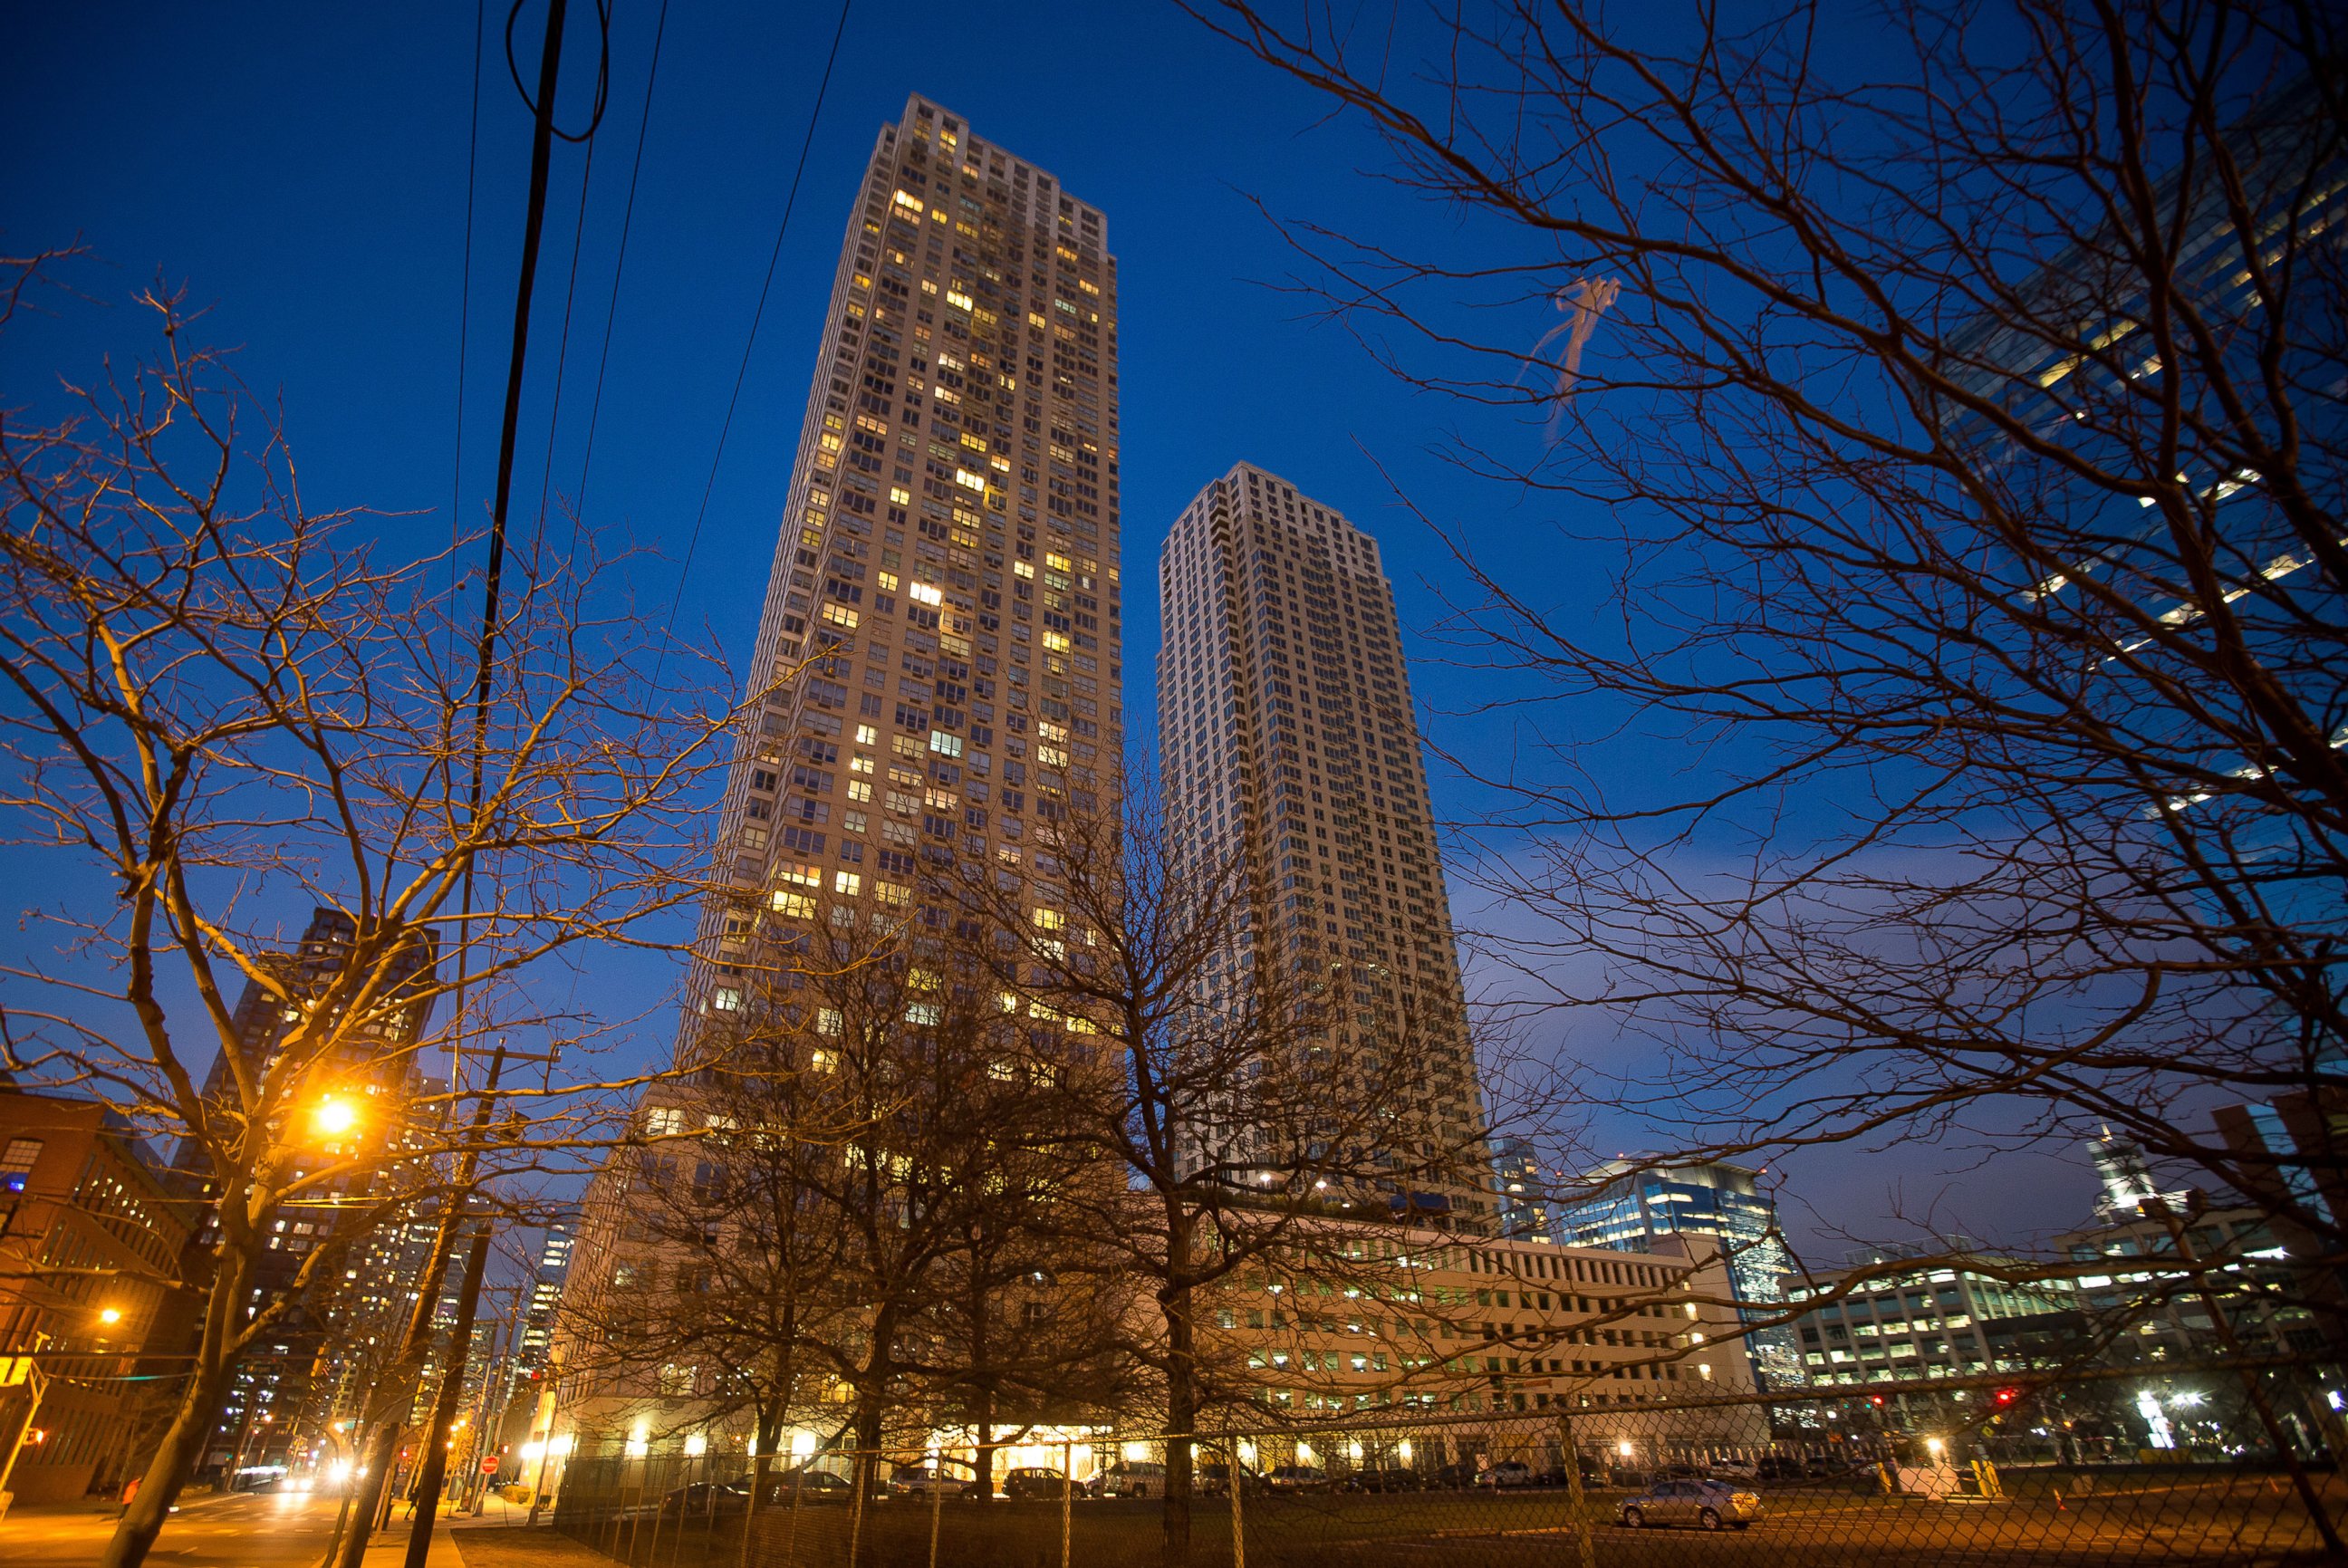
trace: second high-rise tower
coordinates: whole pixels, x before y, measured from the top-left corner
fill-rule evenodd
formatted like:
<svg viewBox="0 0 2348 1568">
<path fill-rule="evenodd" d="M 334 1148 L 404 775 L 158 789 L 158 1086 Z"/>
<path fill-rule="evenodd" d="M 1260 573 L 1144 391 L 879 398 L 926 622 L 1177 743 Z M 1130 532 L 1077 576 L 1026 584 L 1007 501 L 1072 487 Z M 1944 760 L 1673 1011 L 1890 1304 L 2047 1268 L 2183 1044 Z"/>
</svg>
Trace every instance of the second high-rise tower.
<svg viewBox="0 0 2348 1568">
<path fill-rule="evenodd" d="M 1269 965 L 1331 988 L 1332 1049 L 1343 1056 L 1407 1050 L 1411 1077 L 1390 1130 L 1397 1170 L 1424 1172 L 1398 1180 L 1398 1202 L 1482 1218 L 1491 1208 L 1484 1115 L 1393 595 L 1374 538 L 1273 474 L 1244 462 L 1203 490 L 1174 523 L 1161 554 L 1159 718 L 1168 822 L 1177 855 L 1204 865 L 1242 864 L 1258 892 L 1250 938 L 1233 956 L 1243 974 Z"/>
</svg>

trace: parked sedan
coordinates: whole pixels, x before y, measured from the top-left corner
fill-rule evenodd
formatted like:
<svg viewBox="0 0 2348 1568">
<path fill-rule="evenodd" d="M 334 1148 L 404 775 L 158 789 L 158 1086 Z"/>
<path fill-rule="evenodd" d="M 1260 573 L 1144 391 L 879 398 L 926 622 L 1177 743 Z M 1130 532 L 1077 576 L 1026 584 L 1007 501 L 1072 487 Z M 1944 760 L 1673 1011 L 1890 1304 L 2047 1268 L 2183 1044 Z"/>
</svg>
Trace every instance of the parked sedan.
<svg viewBox="0 0 2348 1568">
<path fill-rule="evenodd" d="M 788 1507 L 794 1503 L 846 1502 L 854 1491 L 850 1480 L 828 1470 L 798 1469 L 768 1477 L 764 1507 Z M 885 1494 L 885 1488 L 876 1476 L 873 1488 L 875 1496 Z"/>
<path fill-rule="evenodd" d="M 1527 1488 L 1534 1484 L 1534 1473 L 1525 1462 L 1515 1460 L 1503 1460 L 1488 1466 L 1476 1476 L 1475 1484 L 1478 1488 L 1494 1490 Z"/>
<path fill-rule="evenodd" d="M 660 1511 L 664 1517 L 690 1519 L 733 1515 L 747 1511 L 748 1493 L 745 1488 L 720 1483 L 695 1482 L 671 1491 L 663 1497 Z"/>
<path fill-rule="evenodd" d="M 1422 1478 L 1414 1470 L 1402 1466 L 1370 1467 L 1354 1471 L 1345 1478 L 1343 1489 L 1348 1491 L 1379 1493 L 1417 1491 L 1423 1489 Z"/>
<path fill-rule="evenodd" d="M 1326 1492 L 1333 1490 L 1333 1484 L 1326 1471 L 1317 1467 L 1292 1464 L 1275 1467 L 1265 1475 L 1263 1483 L 1266 1491 L 1275 1494 L 1292 1494 L 1311 1492 Z"/>
<path fill-rule="evenodd" d="M 1746 1529 L 1763 1513 L 1759 1494 L 1715 1480 L 1659 1480 L 1645 1491 L 1625 1499 L 1621 1506 L 1621 1523 L 1630 1528 L 1690 1523 L 1707 1530 Z"/>
<path fill-rule="evenodd" d="M 1544 1488 L 1567 1488 L 1572 1484 L 1572 1478 L 1566 1468 L 1560 1466 L 1540 1471 L 1534 1477 L 1533 1485 Z M 1596 1486 L 1605 1484 L 1606 1473 L 1603 1468 L 1584 1457 L 1579 1463 L 1581 1480 L 1584 1486 Z"/>
<path fill-rule="evenodd" d="M 1066 1474 L 1060 1470 L 1044 1467 L 1023 1467 L 1011 1470 L 1004 1477 L 1002 1491 L 1004 1498 L 1015 1500 L 1059 1500 L 1068 1490 Z"/>
</svg>

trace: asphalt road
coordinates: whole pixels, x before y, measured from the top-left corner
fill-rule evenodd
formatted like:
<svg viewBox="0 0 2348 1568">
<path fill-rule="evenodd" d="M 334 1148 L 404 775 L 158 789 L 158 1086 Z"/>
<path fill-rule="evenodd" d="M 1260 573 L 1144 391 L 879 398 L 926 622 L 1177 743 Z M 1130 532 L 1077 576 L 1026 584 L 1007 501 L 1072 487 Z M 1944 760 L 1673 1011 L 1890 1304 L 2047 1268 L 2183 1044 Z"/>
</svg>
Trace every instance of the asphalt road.
<svg viewBox="0 0 2348 1568">
<path fill-rule="evenodd" d="M 190 1498 L 165 1526 L 147 1561 L 160 1568 L 316 1568 L 332 1533 L 340 1503 L 336 1498 L 302 1494 L 238 1494 Z M 0 1563 L 9 1568 L 94 1568 L 115 1528 L 113 1509 L 71 1508 L 23 1508 L 0 1522 Z M 370 1543 L 366 1568 L 396 1568 L 406 1543 L 407 1525 L 398 1523 Z M 443 1532 L 435 1537 L 432 1568 L 459 1568 Z"/>
</svg>

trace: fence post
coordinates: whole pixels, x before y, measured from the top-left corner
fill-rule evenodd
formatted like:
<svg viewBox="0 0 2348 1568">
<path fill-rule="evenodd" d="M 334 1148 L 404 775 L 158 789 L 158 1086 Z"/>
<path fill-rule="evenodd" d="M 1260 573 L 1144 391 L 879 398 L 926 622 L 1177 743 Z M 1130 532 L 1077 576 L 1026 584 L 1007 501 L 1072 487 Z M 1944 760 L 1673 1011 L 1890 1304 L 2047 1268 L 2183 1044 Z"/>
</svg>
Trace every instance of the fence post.
<svg viewBox="0 0 2348 1568">
<path fill-rule="evenodd" d="M 943 1489 L 943 1455 L 942 1447 L 933 1451 L 931 1489 L 932 1502 L 932 1513 L 928 1558 L 929 1568 L 937 1568 Z"/>
<path fill-rule="evenodd" d="M 1073 1442 L 1064 1438 L 1063 1448 L 1064 1493 L 1063 1501 L 1061 1568 L 1069 1568 L 1071 1558 L 1072 1524 L 1074 1474 L 1073 1470 Z"/>
<path fill-rule="evenodd" d="M 664 1511 L 665 1493 L 654 1482 L 652 1536 L 644 1559 L 646 1568 L 653 1568 L 656 1564 L 658 1542 Z M 685 1517 L 689 1494 L 681 1494 L 679 1501 L 680 1533 L 685 1522 Z M 633 1560 L 635 1538 L 632 1532 L 631 1538 L 630 1559 Z M 664 1474 L 660 1479 L 664 1480 L 669 1478 Z M 648 1464 L 647 1474 L 651 1473 Z"/>
<path fill-rule="evenodd" d="M 1566 1472 L 1569 1505 L 1573 1516 L 1579 1559 L 1581 1568 L 1595 1568 L 1594 1527 L 1588 1512 L 1579 1453 L 1570 1415 L 1560 1415 L 1558 1420 L 1563 1462 Z"/>
</svg>

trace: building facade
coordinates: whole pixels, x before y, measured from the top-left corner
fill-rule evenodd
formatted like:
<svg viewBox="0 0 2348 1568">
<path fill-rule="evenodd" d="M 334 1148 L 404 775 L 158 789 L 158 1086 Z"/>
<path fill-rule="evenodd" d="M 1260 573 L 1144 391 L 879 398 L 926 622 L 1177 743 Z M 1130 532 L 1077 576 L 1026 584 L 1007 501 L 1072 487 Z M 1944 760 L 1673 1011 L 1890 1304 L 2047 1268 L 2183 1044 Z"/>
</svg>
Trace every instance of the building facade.
<svg viewBox="0 0 2348 1568">
<path fill-rule="evenodd" d="M 112 1492 L 145 1461 L 177 1395 L 176 1366 L 143 1358 L 177 1342 L 172 1289 L 192 1223 L 189 1204 L 176 1197 L 126 1122 L 96 1102 L 0 1090 L 0 1465 L 15 1455 L 5 1487 L 20 1502 L 66 1502 L 93 1491 Z"/>
<path fill-rule="evenodd" d="M 1103 214 L 1027 160 L 982 139 L 946 108 L 915 95 L 878 136 L 849 214 L 790 476 L 752 665 L 757 688 L 727 783 L 716 877 L 726 892 L 705 903 L 677 1056 L 689 1064 L 717 1059 L 733 1026 L 790 1003 L 800 954 L 827 933 L 857 932 L 880 948 L 917 949 L 954 925 L 961 882 L 980 882 L 1034 913 L 1049 908 L 1051 861 L 1037 852 L 1038 824 L 1065 814 L 1116 811 L 1122 752 L 1117 266 Z M 639 1167 L 632 1156 L 607 1164 L 586 1193 L 548 1357 L 572 1435 L 580 1411 L 633 1408 L 627 1370 L 566 1351 L 565 1335 L 598 1319 L 659 1251 L 627 1197 Z M 705 1125 L 711 1113 L 688 1084 L 649 1096 L 637 1113 L 648 1137 Z M 643 1379 L 657 1389 L 674 1379 L 656 1367 Z"/>
<path fill-rule="evenodd" d="M 2012 1280 L 1937 1263 L 1921 1264 L 1911 1274 L 1864 1279 L 1844 1295 L 1847 1275 L 1838 1274 L 1789 1284 L 1785 1295 L 1791 1306 L 1818 1302 L 1801 1319 L 1798 1332 L 1807 1382 L 1814 1388 L 1917 1383 L 2047 1365 L 2003 1326 L 2075 1311 L 2077 1301 L 2063 1281 Z M 1872 1267 L 1882 1260 L 1870 1258 L 1860 1267 Z"/>
<path fill-rule="evenodd" d="M 1357 1007 L 1329 1043 L 1340 1056 L 1386 1049 L 1375 1018 L 1415 1019 L 1413 1050 L 1425 1068 L 1395 1136 L 1416 1155 L 1449 1158 L 1462 1174 L 1434 1191 L 1395 1194 L 1417 1212 L 1457 1212 L 1488 1223 L 1493 1209 L 1478 1077 L 1394 600 L 1375 539 L 1335 511 L 1254 464 L 1241 463 L 1204 489 L 1172 525 L 1159 561 L 1162 642 L 1158 663 L 1159 727 L 1169 830 L 1175 864 L 1246 866 L 1259 890 L 1248 933 L 1235 934 L 1229 983 L 1245 987 L 1264 969 L 1328 976 Z M 1246 1159 L 1260 1129 L 1211 1129 L 1206 1136 Z"/>
<path fill-rule="evenodd" d="M 953 873 L 1032 878 L 1028 825 L 1044 814 L 1112 807 L 1121 751 L 1116 265 L 1104 216 L 1026 160 L 977 138 L 958 116 L 918 96 L 879 135 L 848 223 L 791 476 L 752 668 L 760 690 L 726 795 L 719 876 L 732 890 L 706 908 L 684 1049 L 727 1015 L 752 1006 L 809 921 L 872 919 L 942 928 L 949 916 L 922 889 Z"/>
<path fill-rule="evenodd" d="M 1494 1145 L 1494 1171 L 1501 1235 L 1531 1240 L 1551 1240 L 1552 1209 L 1546 1195 L 1550 1185 L 1535 1147 L 1522 1137 L 1498 1140 Z"/>
<path fill-rule="evenodd" d="M 1681 1237 L 1715 1248 L 1726 1261 L 1730 1279 L 1749 1321 L 1778 1316 L 1785 1302 L 1783 1281 L 1789 1266 L 1774 1198 L 1761 1188 L 1757 1171 L 1723 1162 L 1651 1168 L 1617 1161 L 1595 1169 L 1580 1184 L 1582 1195 L 1559 1201 L 1554 1207 L 1554 1233 L 1559 1241 L 1574 1246 L 1650 1252 L 1667 1237 Z M 1781 1326 L 1755 1328 L 1746 1340 L 1756 1378 L 1764 1387 L 1790 1387 L 1804 1380 L 1791 1335 Z"/>
</svg>

